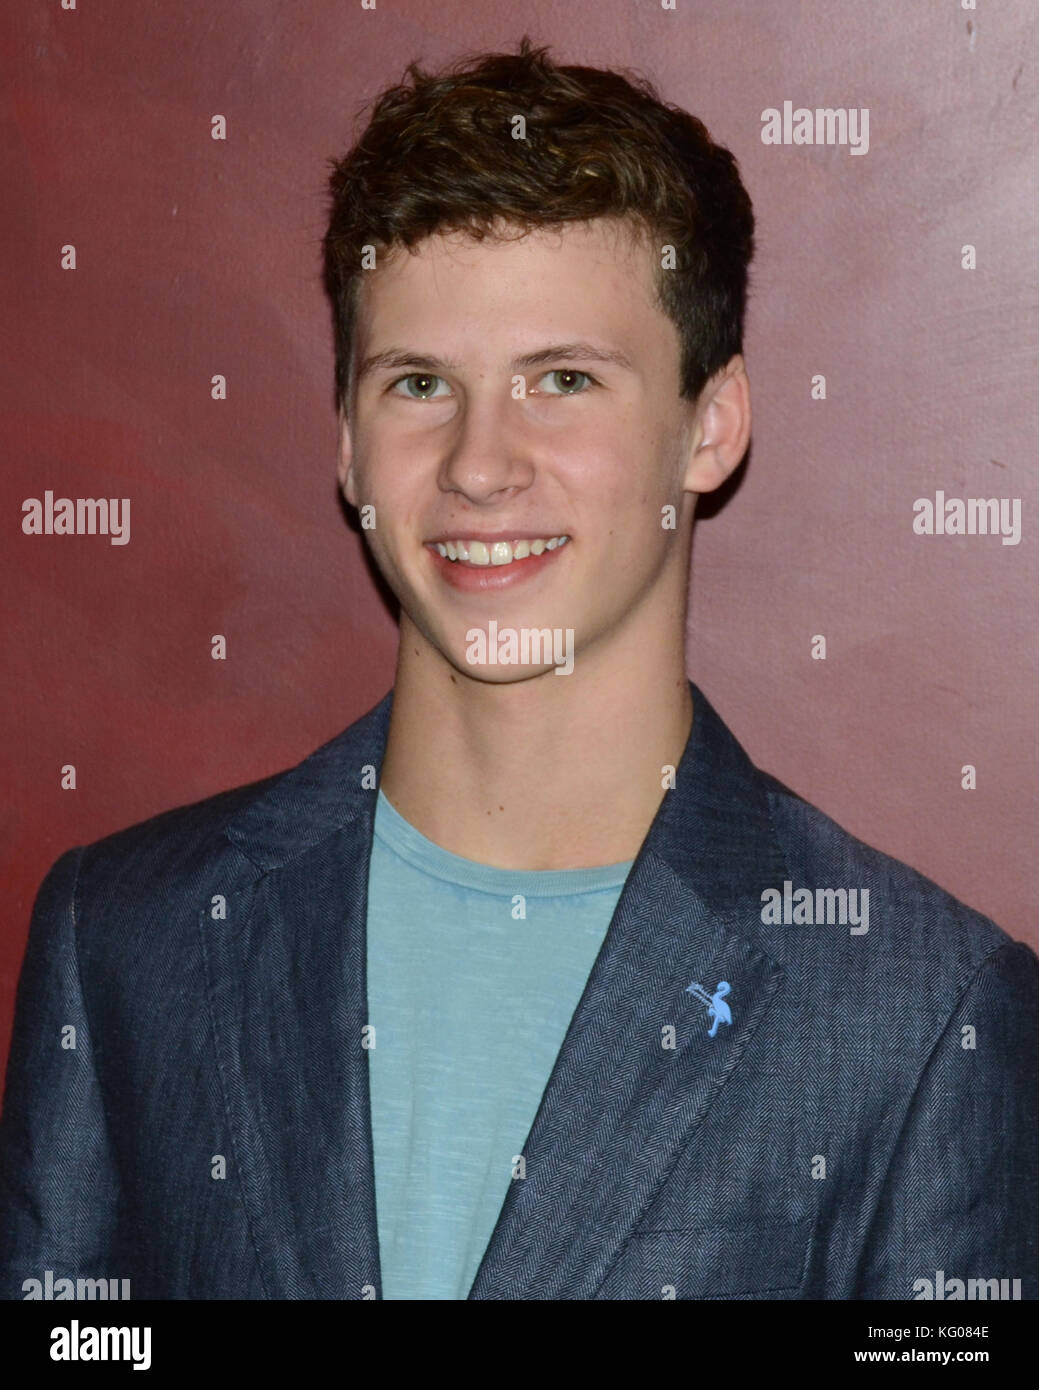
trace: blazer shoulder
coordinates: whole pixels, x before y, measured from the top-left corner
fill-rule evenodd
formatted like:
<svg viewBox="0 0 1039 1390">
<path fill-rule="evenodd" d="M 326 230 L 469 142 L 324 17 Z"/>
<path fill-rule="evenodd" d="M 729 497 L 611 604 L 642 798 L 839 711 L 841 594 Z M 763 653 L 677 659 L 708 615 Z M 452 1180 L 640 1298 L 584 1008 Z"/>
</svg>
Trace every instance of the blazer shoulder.
<svg viewBox="0 0 1039 1390">
<path fill-rule="evenodd" d="M 870 946 L 880 953 L 903 959 L 907 953 L 926 956 L 937 970 L 951 979 L 966 980 L 994 953 L 1012 944 L 1035 956 L 1026 943 L 1018 942 L 989 917 L 961 901 L 914 867 L 864 842 L 774 776 L 756 768 L 767 794 L 773 826 L 793 880 L 792 891 L 800 887 L 868 890 L 871 919 Z"/>
<path fill-rule="evenodd" d="M 239 813 L 264 796 L 291 772 L 290 768 L 158 813 L 79 847 L 80 859 L 79 884 L 111 874 L 122 875 L 147 872 L 162 875 L 186 871 L 199 856 L 204 857 L 216 847 L 227 827 Z"/>
<path fill-rule="evenodd" d="M 330 817 L 344 800 L 340 778 L 358 743 L 367 746 L 362 732 L 369 717 L 365 716 L 294 764 L 275 773 L 172 808 L 65 852 L 47 874 L 66 883 L 72 863 L 76 868 L 74 889 L 78 917 L 95 916 L 109 907 L 147 902 L 172 906 L 183 893 L 195 901 L 215 879 L 230 883 L 241 873 L 254 876 L 266 867 L 259 853 L 253 860 L 254 845 L 263 845 L 265 835 L 275 843 L 319 838 Z"/>
<path fill-rule="evenodd" d="M 295 763 L 273 774 L 162 812 L 83 846 L 80 874 L 81 884 L 113 875 L 178 877 L 187 874 L 218 851 L 249 854 L 255 847 L 257 868 L 265 867 L 260 846 L 284 848 L 288 854 L 322 836 L 335 822 L 352 813 L 353 773 L 361 762 L 381 761 L 392 698 L 392 690 L 369 711 Z"/>
</svg>

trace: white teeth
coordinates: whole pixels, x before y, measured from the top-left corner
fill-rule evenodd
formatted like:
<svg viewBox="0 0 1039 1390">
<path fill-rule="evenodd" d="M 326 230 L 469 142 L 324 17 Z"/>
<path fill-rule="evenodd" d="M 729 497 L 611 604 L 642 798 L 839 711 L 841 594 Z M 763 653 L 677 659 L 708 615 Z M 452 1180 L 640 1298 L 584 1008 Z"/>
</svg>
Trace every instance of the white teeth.
<svg viewBox="0 0 1039 1390">
<path fill-rule="evenodd" d="M 565 545 L 569 539 L 568 534 L 545 539 L 539 538 L 532 541 L 520 540 L 513 542 L 499 541 L 488 544 L 478 540 L 466 541 L 462 540 L 435 543 L 438 552 L 442 557 L 479 566 L 501 566 L 509 564 L 514 560 L 526 558 L 531 555 L 538 556 L 546 551 L 552 551 Z"/>
</svg>

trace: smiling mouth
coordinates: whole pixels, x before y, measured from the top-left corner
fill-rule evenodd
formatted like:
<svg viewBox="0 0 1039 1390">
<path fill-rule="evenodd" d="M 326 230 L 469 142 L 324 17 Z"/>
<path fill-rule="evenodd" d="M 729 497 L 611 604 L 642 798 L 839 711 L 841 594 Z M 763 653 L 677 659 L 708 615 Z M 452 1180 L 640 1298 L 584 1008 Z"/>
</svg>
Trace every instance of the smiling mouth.
<svg viewBox="0 0 1039 1390">
<path fill-rule="evenodd" d="M 569 541 L 569 535 L 563 535 L 527 540 L 483 542 L 477 539 L 462 539 L 431 543 L 441 557 L 461 565 L 481 568 L 506 566 L 516 561 L 538 556 L 561 547 Z"/>
</svg>

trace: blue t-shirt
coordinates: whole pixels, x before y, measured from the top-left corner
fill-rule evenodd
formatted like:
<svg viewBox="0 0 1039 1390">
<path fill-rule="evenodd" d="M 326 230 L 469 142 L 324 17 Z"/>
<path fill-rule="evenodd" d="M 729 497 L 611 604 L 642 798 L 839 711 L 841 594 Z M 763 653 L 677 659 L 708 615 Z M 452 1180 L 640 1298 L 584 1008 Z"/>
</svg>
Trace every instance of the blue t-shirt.
<svg viewBox="0 0 1039 1390">
<path fill-rule="evenodd" d="M 383 1297 L 387 1299 L 466 1299 L 510 1186 L 516 1157 L 521 1155 L 550 1072 L 605 935 L 633 861 L 600 867 L 552 871 L 514 871 L 490 867 L 447 852 L 410 826 L 379 791 L 370 869 L 367 923 L 368 1010 L 376 1044 L 369 1052 L 376 1196 Z"/>
</svg>

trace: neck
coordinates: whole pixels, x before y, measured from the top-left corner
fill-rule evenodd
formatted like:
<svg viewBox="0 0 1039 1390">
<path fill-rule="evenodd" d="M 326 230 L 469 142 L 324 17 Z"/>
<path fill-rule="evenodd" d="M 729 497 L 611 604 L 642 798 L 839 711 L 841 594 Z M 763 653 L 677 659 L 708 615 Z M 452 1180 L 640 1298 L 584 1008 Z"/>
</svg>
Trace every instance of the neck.
<svg viewBox="0 0 1039 1390">
<path fill-rule="evenodd" d="M 421 833 L 446 850 L 480 863 L 516 870 L 582 868 L 633 860 L 665 795 L 662 769 L 679 764 L 692 726 L 693 704 L 685 671 L 681 623 L 676 630 L 674 613 L 657 630 L 614 639 L 607 649 L 579 652 L 572 674 L 558 677 L 554 672 L 503 685 L 476 681 L 453 668 L 402 613 L 400 647 L 381 788 L 395 809 Z"/>
</svg>

